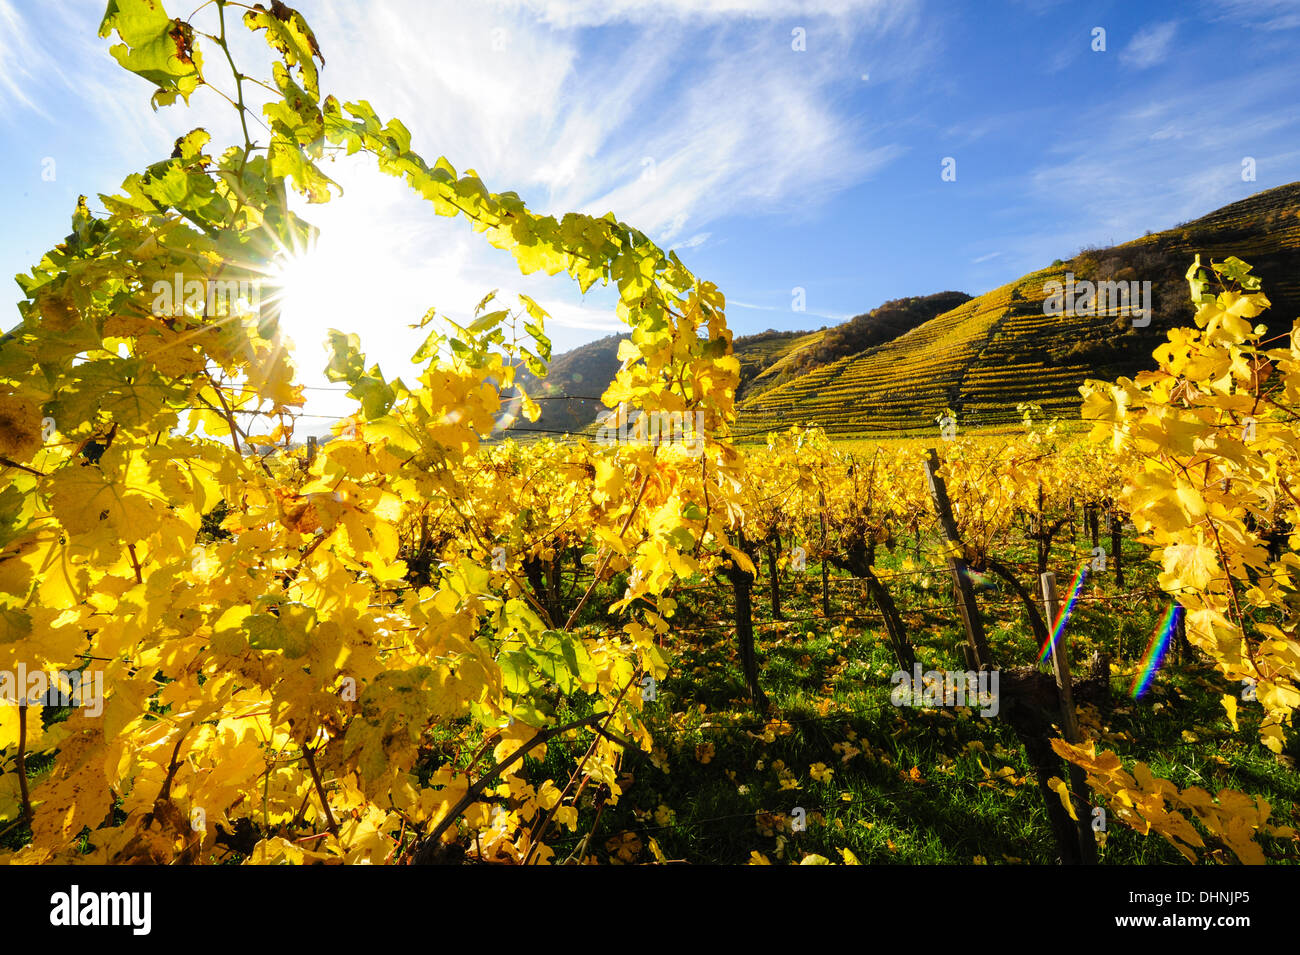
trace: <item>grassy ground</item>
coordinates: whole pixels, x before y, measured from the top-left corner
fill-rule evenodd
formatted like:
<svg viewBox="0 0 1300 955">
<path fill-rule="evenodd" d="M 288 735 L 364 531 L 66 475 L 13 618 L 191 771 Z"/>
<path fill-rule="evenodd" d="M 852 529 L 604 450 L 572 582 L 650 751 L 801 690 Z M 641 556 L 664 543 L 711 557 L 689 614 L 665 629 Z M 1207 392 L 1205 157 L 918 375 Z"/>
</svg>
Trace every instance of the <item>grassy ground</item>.
<svg viewBox="0 0 1300 955">
<path fill-rule="evenodd" d="M 1022 747 L 1007 723 L 965 708 L 912 709 L 891 704 L 893 663 L 878 619 L 855 581 L 832 577 L 831 618 L 821 616 L 820 567 L 786 583 L 782 600 L 786 622 L 772 621 L 764 578 L 754 588 L 762 683 L 773 705 L 767 721 L 748 709 L 733 630 L 729 590 L 707 584 L 689 593 L 670 639 L 672 667 L 649 710 L 656 751 L 626 759 L 625 797 L 604 810 L 584 853 L 603 861 L 684 860 L 695 863 L 785 862 L 813 852 L 840 863 L 846 850 L 861 863 L 1052 863 L 1058 858 L 1042 800 Z M 1136 701 L 1129 692 L 1134 672 L 1167 605 L 1155 599 L 1104 602 L 1117 589 L 1107 573 L 1086 587 L 1069 626 L 1075 659 L 1105 648 L 1114 659 L 1110 713 L 1084 708 L 1080 717 L 1130 764 L 1138 759 L 1182 787 L 1235 788 L 1267 797 L 1279 822 L 1297 826 L 1300 789 L 1292 750 L 1280 761 L 1256 742 L 1257 705 L 1242 704 L 1239 731 L 1233 731 L 1218 700 L 1229 688 L 1192 654 L 1165 662 L 1149 692 Z M 959 669 L 961 633 L 944 575 L 911 573 L 890 583 L 925 669 Z M 1021 608 L 1007 592 L 990 590 L 979 595 L 993 653 L 1004 665 L 1032 662 L 1037 650 Z M 1159 836 L 1143 837 L 1115 822 L 1102 837 L 1101 860 L 1106 864 L 1181 863 L 1183 858 Z M 1128 591 L 1152 588 L 1150 571 L 1138 565 L 1139 550 L 1130 543 Z M 1297 844 L 1267 841 L 1269 859 L 1297 862 Z M 902 552 L 881 559 L 881 567 L 902 572 L 906 566 Z M 796 808 L 804 809 L 807 830 L 794 834 L 791 821 Z M 556 844 L 558 860 L 579 844 L 575 835 Z M 1205 858 L 1236 861 L 1217 852 Z"/>
</svg>

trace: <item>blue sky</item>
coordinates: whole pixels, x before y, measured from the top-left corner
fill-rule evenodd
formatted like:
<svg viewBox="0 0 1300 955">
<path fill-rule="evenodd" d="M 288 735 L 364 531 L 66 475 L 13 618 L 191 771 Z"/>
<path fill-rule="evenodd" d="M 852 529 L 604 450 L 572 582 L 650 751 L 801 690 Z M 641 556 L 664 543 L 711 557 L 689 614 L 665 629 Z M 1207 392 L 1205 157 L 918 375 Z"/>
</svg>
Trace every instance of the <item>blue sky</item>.
<svg viewBox="0 0 1300 955">
<path fill-rule="evenodd" d="M 678 253 L 727 294 L 729 323 L 736 332 L 822 327 L 899 296 L 953 289 L 978 294 L 1087 245 L 1121 241 L 1186 220 L 1263 189 L 1300 179 L 1300 3 L 1295 0 L 927 2 L 923 0 L 475 0 L 301 0 L 326 56 L 321 88 L 402 118 L 425 157 L 447 156 L 458 169 L 474 168 L 492 189 L 518 191 L 536 210 L 615 213 Z M 236 141 L 231 111 L 209 92 L 153 114 L 147 84 L 117 67 L 96 31 L 104 4 L 95 0 L 0 0 L 0 273 L 22 272 L 65 235 L 77 195 L 114 191 L 127 174 L 169 154 L 175 136 L 202 124 L 221 146 Z M 519 277 L 508 256 L 482 243 L 462 222 L 442 219 L 402 185 L 355 159 L 326 168 L 347 190 L 341 200 L 302 211 L 325 230 L 316 257 L 302 267 L 289 324 L 298 343 L 314 347 L 330 326 L 361 332 L 370 354 L 396 374 L 420 337 L 405 327 L 430 307 L 461 317 L 491 288 L 529 292 L 551 309 L 557 351 L 619 329 L 607 291 L 580 297 L 566 278 Z M 238 46 L 241 63 L 266 64 L 260 38 Z M 165 2 L 171 15 L 187 15 L 199 2 Z M 941 181 L 943 158 L 956 159 L 956 181 Z M 210 52 L 206 69 L 219 85 L 223 63 Z M 795 288 L 805 289 L 806 312 L 792 310 Z M 1242 181 L 1245 157 L 1254 158 L 1256 181 Z M 1105 30 L 1105 51 L 1093 50 L 1095 28 Z M 320 352 L 302 351 L 303 366 L 316 366 Z"/>
</svg>

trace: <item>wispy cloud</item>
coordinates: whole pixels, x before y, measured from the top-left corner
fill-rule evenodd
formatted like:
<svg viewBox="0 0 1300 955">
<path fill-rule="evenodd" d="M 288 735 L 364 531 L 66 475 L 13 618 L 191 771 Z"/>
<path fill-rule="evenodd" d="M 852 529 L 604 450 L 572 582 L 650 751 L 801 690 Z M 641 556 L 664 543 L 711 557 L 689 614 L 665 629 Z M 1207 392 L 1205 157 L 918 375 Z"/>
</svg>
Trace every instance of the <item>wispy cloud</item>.
<svg viewBox="0 0 1300 955">
<path fill-rule="evenodd" d="M 615 22 L 641 23 L 666 20 L 691 21 L 739 18 L 766 19 L 797 17 L 816 18 L 831 16 L 852 17 L 865 27 L 872 28 L 887 24 L 907 5 L 884 0 L 504 0 L 498 5 L 523 8 L 545 23 L 563 27 L 597 26 Z"/>
<path fill-rule="evenodd" d="M 1294 0 L 1211 0 L 1207 5 L 1213 11 L 1212 15 L 1215 20 L 1229 20 L 1235 23 L 1241 23 L 1267 30 L 1300 29 L 1300 9 Z"/>
<path fill-rule="evenodd" d="M 1080 44 L 1072 37 L 1069 42 L 1062 43 L 1058 50 L 1044 61 L 1045 73 L 1058 73 L 1073 64 L 1081 54 Z"/>
<path fill-rule="evenodd" d="M 538 211 L 613 213 L 678 251 L 702 247 L 715 233 L 708 225 L 727 217 L 781 213 L 806 215 L 903 154 L 902 146 L 875 138 L 835 93 L 860 38 L 852 34 L 871 23 L 890 24 L 904 36 L 917 28 L 914 5 L 857 0 L 796 5 L 806 15 L 812 52 L 792 50 L 789 23 L 768 21 L 790 16 L 796 4 L 732 0 L 714 4 L 502 2 L 479 4 L 390 0 L 359 8 L 333 4 L 312 16 L 328 62 L 321 84 L 346 100 L 366 92 L 381 116 L 399 115 L 412 131 L 414 148 L 478 172 L 491 189 L 516 189 Z M 361 162 L 326 168 L 348 190 L 341 201 L 303 214 L 400 267 L 407 279 L 368 284 L 367 297 L 342 310 L 352 317 L 378 312 L 409 325 L 430 305 L 463 318 L 490 288 L 525 291 L 550 311 L 557 350 L 625 327 L 615 318 L 613 294 L 598 287 L 581 300 L 565 277 L 520 276 L 510 256 L 473 239 L 461 223 L 433 217 L 427 204 Z M 381 348 L 391 365 L 410 354 L 415 336 L 395 331 Z M 621 22 L 620 40 L 593 44 L 584 27 Z M 857 11 L 852 27 L 819 28 L 819 15 Z M 386 57 L 369 56 L 374 35 L 385 37 Z M 884 48 L 892 37 L 887 31 L 869 39 Z M 427 37 L 445 37 L 431 57 Z M 335 311 L 348 299 L 339 294 L 328 305 Z"/>
<path fill-rule="evenodd" d="M 796 324 L 806 318 L 817 318 L 830 320 L 834 322 L 843 322 L 854 316 L 850 314 L 833 312 L 799 311 L 792 310 L 789 305 L 779 306 L 762 305 L 728 299 L 727 304 L 728 309 L 735 309 L 770 312 L 788 312 L 793 318 L 797 318 Z"/>
<path fill-rule="evenodd" d="M 1147 69 L 1163 61 L 1168 54 L 1177 29 L 1177 21 L 1168 21 L 1147 26 L 1138 32 L 1123 49 L 1120 55 L 1121 62 L 1136 69 Z"/>
<path fill-rule="evenodd" d="M 39 45 L 33 41 L 34 31 L 9 0 L 0 0 L 0 117 L 10 114 L 20 107 L 36 111 L 45 117 L 49 115 L 29 97 L 28 89 L 38 82 L 37 77 L 51 74 L 55 64 Z"/>
<path fill-rule="evenodd" d="M 902 154 L 902 146 L 873 140 L 838 104 L 835 92 L 852 39 L 812 31 L 813 51 L 793 50 L 786 25 L 757 28 L 753 19 L 788 15 L 796 4 L 737 0 L 706 4 L 520 2 L 481 5 L 399 2 L 326 8 L 321 35 L 356 38 L 335 43 L 326 79 L 347 89 L 382 90 L 371 102 L 402 117 L 416 133 L 416 144 L 476 169 L 490 185 L 508 183 L 553 213 L 576 209 L 600 215 L 611 211 L 664 243 L 699 235 L 707 224 L 738 210 L 758 213 L 808 207 L 877 172 Z M 858 1 L 797 6 L 807 14 L 856 11 L 865 17 L 857 30 L 878 21 L 915 29 L 900 13 L 913 5 Z M 625 20 L 627 40 L 595 48 L 576 27 Z M 366 56 L 367 35 L 383 34 L 391 55 L 381 59 Z M 453 38 L 429 57 L 426 38 L 433 29 Z M 688 25 L 703 15 L 718 21 L 705 33 Z M 563 28 L 540 28 L 537 19 Z"/>
<path fill-rule="evenodd" d="M 712 236 L 711 232 L 698 233 L 683 241 L 677 243 L 673 246 L 677 251 L 703 246 Z"/>
<path fill-rule="evenodd" d="M 1096 243 L 1122 242 L 1200 216 L 1272 184 L 1297 179 L 1296 151 L 1282 148 L 1300 129 L 1300 107 L 1276 108 L 1265 105 L 1291 101 L 1295 74 L 1287 67 L 1254 71 L 1248 84 L 1235 75 L 1190 87 L 1177 76 L 1162 87 L 1138 90 L 1078 115 L 1078 128 L 1090 130 L 1086 137 L 1067 136 L 1056 140 L 1029 179 L 1029 195 L 1047 214 L 1055 227 L 1001 238 L 1009 250 L 1005 262 L 1030 268 Z M 1231 125 L 1237 155 L 1224 153 L 1222 142 L 1225 114 L 1242 118 Z M 1241 181 L 1243 156 L 1255 158 L 1262 184 Z"/>
<path fill-rule="evenodd" d="M 74 137 L 88 132 L 66 122 L 69 99 L 97 119 L 103 132 L 96 137 L 95 158 L 116 160 L 122 172 L 116 179 L 98 185 L 109 191 L 140 162 L 156 160 L 159 149 L 196 125 L 198 120 L 181 104 L 154 112 L 147 106 L 154 89 L 147 81 L 126 71 L 108 54 L 110 47 L 120 42 L 116 35 L 108 39 L 97 37 L 102 12 L 96 5 L 68 0 L 53 0 L 41 5 L 39 20 L 32 15 L 34 5 L 20 11 L 11 0 L 0 0 L 0 122 L 30 131 L 35 117 L 45 124 L 41 128 Z M 233 136 L 238 125 L 232 113 L 225 117 L 210 111 L 202 123 L 216 137 Z M 195 105 L 214 98 L 212 93 L 201 89 L 194 95 Z M 215 85 L 221 86 L 219 70 L 213 69 Z M 61 161 L 80 158 L 67 155 L 54 157 Z"/>
<path fill-rule="evenodd" d="M 998 251 L 989 253 L 971 260 L 971 264 L 978 264 L 989 261 L 1002 255 L 1002 251 Z"/>
</svg>

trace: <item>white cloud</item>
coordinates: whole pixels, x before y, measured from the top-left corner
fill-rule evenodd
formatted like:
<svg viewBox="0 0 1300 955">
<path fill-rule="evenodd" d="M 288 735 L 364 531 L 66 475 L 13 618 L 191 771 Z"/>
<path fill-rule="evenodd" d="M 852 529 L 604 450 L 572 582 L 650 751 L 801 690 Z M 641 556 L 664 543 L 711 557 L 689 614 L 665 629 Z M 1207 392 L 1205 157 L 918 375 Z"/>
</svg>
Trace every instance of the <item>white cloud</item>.
<svg viewBox="0 0 1300 955">
<path fill-rule="evenodd" d="M 1087 131 L 1087 135 L 1067 135 L 1055 139 L 1044 161 L 1029 176 L 1028 195 L 1053 227 L 998 238 L 1008 249 L 1003 268 L 1035 269 L 1055 257 L 1068 257 L 1084 246 L 1125 241 L 1193 219 L 1260 190 L 1296 179 L 1297 152 L 1291 149 L 1300 120 L 1300 111 L 1269 108 L 1292 94 L 1295 76 L 1288 67 L 1254 70 L 1248 84 L 1235 74 L 1189 86 L 1183 76 L 1172 76 L 1163 87 L 1137 89 L 1076 116 L 1074 129 Z M 1242 183 L 1240 158 L 1252 154 L 1259 169 L 1260 183 Z M 1232 137 L 1241 153 L 1224 155 L 1224 115 L 1242 117 L 1231 123 Z"/>
<path fill-rule="evenodd" d="M 366 90 L 380 115 L 399 115 L 413 132 L 415 148 L 477 170 L 492 188 L 518 189 L 534 207 L 555 213 L 573 210 L 615 214 L 663 243 L 698 234 L 712 221 L 738 211 L 759 213 L 805 207 L 875 172 L 902 153 L 895 144 L 868 141 L 859 122 L 838 111 L 834 92 L 852 43 L 829 30 L 816 53 L 792 52 L 786 29 L 754 29 L 747 17 L 784 15 L 792 4 L 729 1 L 697 9 L 694 4 L 676 6 L 624 1 L 607 7 L 583 3 L 508 2 L 495 4 L 418 3 L 396 1 L 356 8 L 331 6 L 315 17 L 328 61 L 323 84 L 352 96 Z M 892 5 L 887 15 L 877 1 L 800 6 L 804 12 L 857 10 L 910 31 L 909 4 Z M 546 27 L 537 21 L 567 25 L 628 19 L 622 38 L 593 47 L 579 30 Z M 702 33 L 685 22 L 706 15 L 733 18 Z M 385 58 L 368 55 L 374 34 L 385 36 Z"/>
<path fill-rule="evenodd" d="M 615 22 L 643 22 L 657 20 L 713 20 L 725 18 L 769 19 L 798 17 L 813 18 L 833 16 L 852 17 L 865 27 L 874 28 L 892 20 L 906 4 L 895 3 L 890 0 L 501 0 L 500 6 L 524 8 L 545 23 L 563 27 L 597 26 Z"/>
<path fill-rule="evenodd" d="M 681 250 L 700 247 L 712 237 L 708 225 L 725 217 L 781 212 L 801 216 L 896 158 L 902 149 L 864 137 L 861 120 L 839 111 L 835 91 L 854 41 L 832 30 L 808 32 L 823 49 L 819 55 L 791 51 L 788 28 L 756 28 L 752 17 L 783 16 L 783 4 L 737 3 L 674 13 L 673 4 L 557 5 L 526 3 L 468 4 L 390 0 L 359 8 L 334 4 L 310 16 L 327 58 L 321 86 L 347 100 L 365 95 L 382 117 L 399 116 L 413 134 L 413 146 L 431 160 L 444 153 L 461 171 L 472 166 L 493 190 L 517 190 L 537 211 L 614 213 L 661 243 Z M 329 308 L 353 318 L 349 329 L 377 339 L 373 353 L 389 374 L 398 373 L 421 336 L 405 329 L 430 306 L 463 321 L 486 290 L 525 291 L 549 310 L 556 352 L 625 327 L 615 316 L 613 292 L 598 287 L 581 299 L 568 277 L 520 276 L 510 255 L 485 245 L 460 221 L 437 218 L 428 204 L 360 159 L 325 167 L 347 190 L 341 201 L 302 212 L 340 239 L 333 274 L 347 274 L 345 249 L 364 248 L 367 262 L 386 263 L 383 281 L 362 280 L 366 300 L 353 302 L 337 287 L 327 296 Z M 617 38 L 595 45 L 575 24 L 605 23 L 614 16 L 625 22 Z M 880 16 L 908 31 L 905 3 Z M 703 15 L 715 19 L 706 33 L 690 27 Z M 385 57 L 374 57 L 374 35 L 384 36 Z M 878 3 L 855 3 L 858 12 L 882 9 Z"/>
<path fill-rule="evenodd" d="M 413 147 L 430 160 L 445 154 L 461 171 L 474 168 L 492 190 L 516 190 L 539 212 L 613 212 L 661 243 L 688 250 L 706 244 L 720 219 L 772 214 L 809 215 L 840 191 L 871 176 L 904 152 L 850 110 L 848 91 L 859 89 L 866 65 L 878 84 L 915 74 L 936 40 L 921 29 L 916 0 L 566 0 L 431 0 L 374 0 L 365 4 L 303 5 L 327 58 L 321 87 L 345 102 L 366 97 L 382 118 L 399 117 L 413 133 Z M 489 289 L 528 292 L 549 310 L 556 351 L 624 327 L 614 315 L 614 294 L 598 287 L 582 298 L 567 277 L 520 276 L 509 254 L 490 248 L 461 221 L 435 217 L 430 205 L 361 156 L 324 166 L 347 190 L 341 200 L 299 210 L 323 229 L 322 258 L 290 330 L 304 345 L 303 368 L 319 367 L 315 346 L 330 326 L 360 333 L 367 353 L 391 374 L 408 374 L 406 360 L 424 335 L 407 327 L 431 306 L 462 321 Z M 149 110 L 150 85 L 122 70 L 106 52 L 113 41 L 95 37 L 99 12 L 79 2 L 50 3 L 62 20 L 60 58 L 75 63 L 75 84 L 58 71 L 52 50 L 18 22 L 11 0 L 0 0 L 0 94 L 20 107 L 56 116 L 70 94 L 87 103 L 112 136 L 112 156 L 97 162 L 96 173 L 112 169 L 105 192 L 129 172 L 170 152 L 171 139 L 199 124 L 213 133 L 213 149 L 242 140 L 233 113 L 209 91 L 195 93 L 194 106 Z M 235 61 L 260 77 L 269 61 L 263 36 L 232 29 Z M 208 41 L 204 67 L 210 81 L 232 91 L 223 56 Z M 791 26 L 807 27 L 808 51 L 791 50 Z"/>
<path fill-rule="evenodd" d="M 679 251 L 687 249 L 700 247 L 706 243 L 713 233 L 708 232 L 698 233 L 683 241 L 674 244 L 674 248 Z"/>
<path fill-rule="evenodd" d="M 1219 8 L 1219 15 L 1214 19 L 1230 21 L 1237 24 L 1243 24 L 1268 30 L 1300 29 L 1300 9 L 1294 0 L 1212 0 L 1212 6 Z"/>
<path fill-rule="evenodd" d="M 96 172 L 112 171 L 105 181 L 81 183 L 84 192 L 113 191 L 128 173 L 169 153 L 173 140 L 201 123 L 219 141 L 229 141 L 239 127 L 232 111 L 213 106 L 217 97 L 202 88 L 192 96 L 193 110 L 181 102 L 154 112 L 148 105 L 154 89 L 149 82 L 123 69 L 109 53 L 109 49 L 122 41 L 113 33 L 108 39 L 98 37 L 103 5 L 69 0 L 49 0 L 41 5 L 38 18 L 17 10 L 10 0 L 0 0 L 0 122 L 31 129 L 33 113 L 60 134 L 78 133 L 95 144 L 86 156 L 55 156 L 61 165 L 69 159 L 84 167 L 92 165 Z M 220 58 L 206 71 L 218 87 L 229 88 L 228 76 L 223 84 Z M 67 120 L 69 113 L 94 120 L 94 127 L 72 126 Z M 195 109 L 204 109 L 202 118 L 195 115 Z"/>
<path fill-rule="evenodd" d="M 1046 73 L 1057 73 L 1067 68 L 1077 60 L 1081 53 L 1081 44 L 1073 37 L 1065 43 L 1050 57 L 1044 61 Z"/>
<path fill-rule="evenodd" d="M 10 113 L 17 105 L 43 113 L 29 97 L 25 89 L 35 81 L 34 77 L 48 70 L 51 65 L 44 52 L 31 41 L 31 32 L 22 17 L 8 0 L 0 0 L 0 115 Z"/>
<path fill-rule="evenodd" d="M 845 321 L 855 316 L 847 313 L 804 311 L 794 311 L 788 304 L 781 306 L 775 306 L 761 305 L 734 300 L 729 298 L 727 302 L 727 309 L 737 309 L 774 312 L 785 312 L 800 320 L 807 317 L 827 319 L 837 323 Z M 742 334 L 738 330 L 736 334 Z"/>
<path fill-rule="evenodd" d="M 1120 62 L 1138 69 L 1146 69 L 1163 61 L 1166 57 L 1177 29 L 1177 23 L 1172 21 L 1155 24 L 1145 27 L 1133 37 L 1120 54 Z"/>
</svg>

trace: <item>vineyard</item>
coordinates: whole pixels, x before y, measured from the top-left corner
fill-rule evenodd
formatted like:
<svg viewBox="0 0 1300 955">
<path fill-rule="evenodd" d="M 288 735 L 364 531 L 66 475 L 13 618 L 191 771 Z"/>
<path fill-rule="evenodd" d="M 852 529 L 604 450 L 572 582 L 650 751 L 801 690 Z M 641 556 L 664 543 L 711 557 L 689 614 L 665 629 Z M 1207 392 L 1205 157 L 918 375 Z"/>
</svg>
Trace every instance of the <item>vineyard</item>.
<svg viewBox="0 0 1300 955">
<path fill-rule="evenodd" d="M 1236 256 L 1251 262 L 1255 275 L 1267 277 L 1272 302 L 1287 315 L 1300 312 L 1294 279 L 1300 260 L 1300 186 L 1291 185 L 1268 190 L 1173 229 L 1105 249 L 1084 250 L 1068 261 L 1058 261 L 963 304 L 890 341 L 807 372 L 768 390 L 742 398 L 739 415 L 746 430 L 779 430 L 795 425 L 823 427 L 831 436 L 871 436 L 884 432 L 923 434 L 937 416 L 952 408 L 972 427 L 1002 427 L 1018 421 L 1017 404 L 1032 403 L 1055 415 L 1076 417 L 1079 386 L 1092 377 L 1114 378 L 1136 374 L 1170 329 L 1190 325 L 1194 319 L 1182 274 L 1196 253 L 1214 261 Z M 1044 314 L 1045 288 L 1073 276 L 1098 281 L 1131 279 L 1138 274 L 1152 277 L 1154 306 L 1145 326 L 1120 329 L 1113 314 Z"/>
<path fill-rule="evenodd" d="M 113 194 L 77 204 L 69 236 L 22 277 L 21 316 L 0 342 L 0 855 L 4 864 L 1293 863 L 1300 861 L 1300 748 L 1293 720 L 1300 691 L 1300 337 L 1250 266 L 1228 250 L 1185 256 L 1188 325 L 1171 329 L 1139 373 L 1064 391 L 1079 367 L 1021 357 L 1017 344 L 1043 316 L 1041 284 L 1066 266 L 960 305 L 846 367 L 848 359 L 762 392 L 738 424 L 736 360 L 722 292 L 616 215 L 542 215 L 445 159 L 420 156 L 404 123 L 322 90 L 322 46 L 297 10 L 214 0 L 183 21 L 152 0 L 112 0 L 101 27 L 119 64 L 153 86 L 153 107 L 232 109 L 243 136 L 223 145 L 198 126 Z M 335 155 L 361 155 L 532 272 L 613 288 L 627 333 L 603 404 L 698 427 L 599 439 L 506 441 L 496 428 L 504 404 L 538 418 L 522 372 L 543 380 L 551 357 L 546 310 L 529 296 L 488 294 L 463 325 L 429 309 L 417 382 L 387 376 L 348 330 L 332 330 L 329 375 L 356 403 L 328 441 L 305 444 L 294 428 L 306 394 L 283 342 L 276 288 L 285 260 L 311 243 L 311 206 L 344 201 L 328 170 Z M 883 431 L 904 428 L 920 367 L 936 414 L 964 400 L 956 425 L 907 440 L 836 442 L 866 406 Z M 234 30 L 265 39 L 270 64 L 235 64 Z M 1017 382 L 1020 412 L 980 415 L 1006 433 L 967 434 L 972 410 L 1004 408 Z M 814 407 L 827 427 L 785 427 Z M 763 444 L 741 444 L 755 422 L 770 431 Z M 232 94 L 209 97 L 218 69 Z"/>
</svg>

